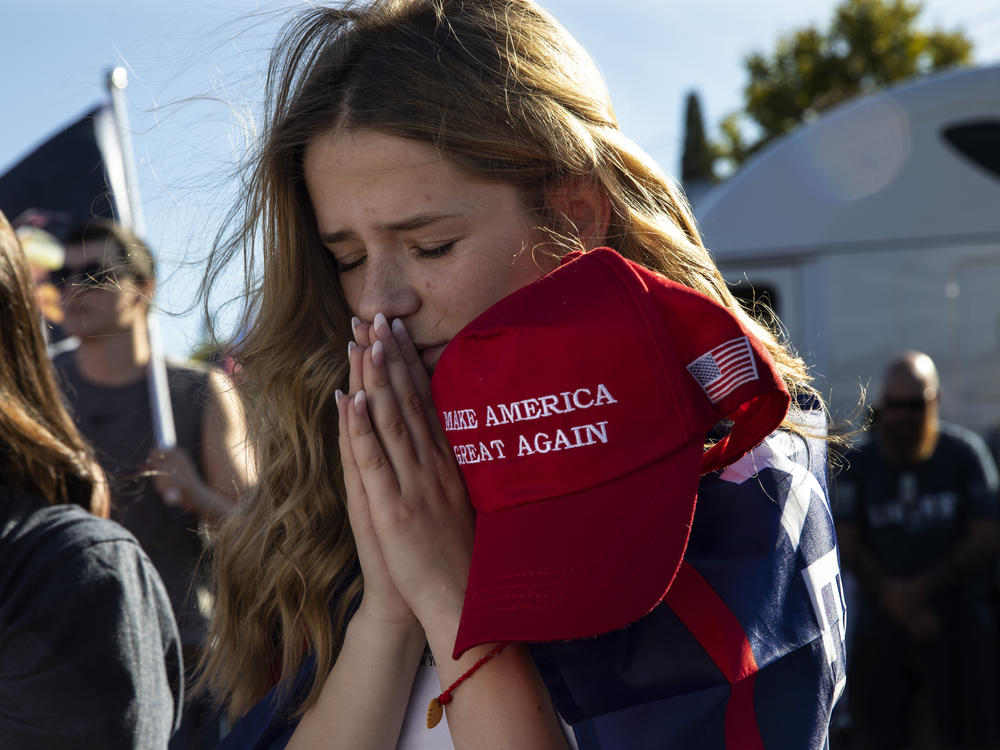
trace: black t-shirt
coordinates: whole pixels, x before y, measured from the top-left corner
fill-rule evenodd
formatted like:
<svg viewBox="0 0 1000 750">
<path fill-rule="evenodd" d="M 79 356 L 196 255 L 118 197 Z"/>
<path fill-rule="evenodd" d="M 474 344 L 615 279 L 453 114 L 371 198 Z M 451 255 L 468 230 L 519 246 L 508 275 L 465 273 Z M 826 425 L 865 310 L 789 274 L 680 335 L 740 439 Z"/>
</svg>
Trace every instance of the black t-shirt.
<svg viewBox="0 0 1000 750">
<path fill-rule="evenodd" d="M 0 487 L 0 746 L 12 750 L 164 748 L 179 722 L 182 703 L 182 670 L 180 644 L 167 595 L 158 574 L 131 534 L 115 523 L 95 517 L 72 505 L 50 506 L 43 501 Z"/>
<path fill-rule="evenodd" d="M 975 518 L 989 518 L 998 516 L 997 471 L 984 441 L 971 431 L 955 425 L 941 423 L 938 443 L 930 458 L 912 467 L 900 468 L 887 463 L 875 439 L 848 454 L 849 466 L 837 480 L 837 495 L 833 510 L 837 520 L 856 523 L 863 542 L 888 574 L 903 577 L 913 577 L 933 567 L 952 554 L 965 533 L 968 521 Z M 969 582 L 979 588 L 985 581 Z"/>
<path fill-rule="evenodd" d="M 98 459 L 108 476 L 112 493 L 111 517 L 134 535 L 157 569 L 173 605 L 183 644 L 188 647 L 201 647 L 206 635 L 210 603 L 208 572 L 203 562 L 206 544 L 201 524 L 195 516 L 179 507 L 168 505 L 160 498 L 146 469 L 146 463 L 154 444 L 154 431 L 148 386 L 145 379 L 119 387 L 102 386 L 87 381 L 77 369 L 73 350 L 56 355 L 54 362 L 71 414 L 81 433 L 94 448 Z M 205 367 L 170 361 L 166 367 L 178 446 L 186 450 L 202 476 L 201 456 L 203 415 L 209 387 L 209 372 Z"/>
</svg>

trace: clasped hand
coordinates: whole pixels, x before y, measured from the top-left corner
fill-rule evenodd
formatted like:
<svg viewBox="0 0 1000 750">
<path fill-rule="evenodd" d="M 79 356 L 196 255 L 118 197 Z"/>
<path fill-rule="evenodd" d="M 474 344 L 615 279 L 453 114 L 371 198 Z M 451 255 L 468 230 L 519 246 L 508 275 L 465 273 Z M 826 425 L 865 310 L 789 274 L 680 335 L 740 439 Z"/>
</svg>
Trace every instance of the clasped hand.
<svg viewBox="0 0 1000 750">
<path fill-rule="evenodd" d="M 339 439 L 349 515 L 364 578 L 363 613 L 381 621 L 404 624 L 416 618 L 425 631 L 441 622 L 456 623 L 462 606 L 472 550 L 474 518 L 462 477 L 436 414 L 431 397 L 429 377 L 401 320 L 390 323 L 379 313 L 370 326 L 355 320 L 355 341 L 349 345 L 350 394 L 337 393 Z"/>
</svg>

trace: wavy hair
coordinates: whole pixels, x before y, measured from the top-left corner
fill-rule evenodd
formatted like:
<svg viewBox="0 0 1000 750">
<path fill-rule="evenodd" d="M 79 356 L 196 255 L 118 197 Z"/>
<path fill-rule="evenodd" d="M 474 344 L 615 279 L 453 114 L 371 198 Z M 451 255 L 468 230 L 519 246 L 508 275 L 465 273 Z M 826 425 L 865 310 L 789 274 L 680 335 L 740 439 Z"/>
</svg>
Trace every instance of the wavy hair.
<svg viewBox="0 0 1000 750">
<path fill-rule="evenodd" d="M 335 128 L 368 129 L 436 146 L 446 160 L 472 175 L 516 186 L 553 239 L 546 250 L 562 255 L 572 246 L 544 202 L 548 190 L 570 179 L 587 179 L 600 188 L 612 207 L 607 243 L 626 257 L 709 296 L 738 316 L 766 344 L 793 396 L 811 390 L 805 365 L 769 330 L 748 316 L 732 295 L 700 237 L 686 199 L 670 178 L 619 129 L 604 82 L 589 56 L 552 16 L 529 0 L 378 0 L 306 11 L 284 28 L 268 71 L 266 107 L 269 119 L 263 124 L 245 175 L 241 202 L 234 207 L 213 252 L 203 290 L 205 297 L 229 263 L 241 260 L 247 281 L 239 357 L 259 446 L 259 480 L 251 498 L 231 515 L 216 541 L 217 605 L 205 666 L 206 680 L 237 716 L 261 697 L 278 673 L 288 684 L 310 649 L 317 667 L 303 709 L 313 703 L 342 643 L 350 604 L 362 591 L 355 546 L 347 518 L 337 444 L 336 388 L 347 389 L 346 350 L 350 317 L 330 254 L 321 245 L 303 175 L 303 155 L 312 139 Z"/>
<path fill-rule="evenodd" d="M 0 320 L 4 321 L 0 327 L 0 484 L 41 498 L 52 504 L 77 504 L 97 516 L 108 517 L 111 501 L 103 473 L 65 408 L 47 352 L 41 326 L 42 317 L 34 293 L 34 285 L 23 250 L 8 220 L 0 212 Z"/>
</svg>

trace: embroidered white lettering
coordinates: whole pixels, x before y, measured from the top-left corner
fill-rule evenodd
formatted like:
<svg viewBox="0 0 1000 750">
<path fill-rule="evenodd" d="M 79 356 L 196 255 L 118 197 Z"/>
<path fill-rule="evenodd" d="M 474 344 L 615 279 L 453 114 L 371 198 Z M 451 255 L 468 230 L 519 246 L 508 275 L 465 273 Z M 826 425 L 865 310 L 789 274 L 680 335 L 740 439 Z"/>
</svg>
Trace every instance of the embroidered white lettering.
<svg viewBox="0 0 1000 750">
<path fill-rule="evenodd" d="M 556 431 L 556 437 L 553 444 L 552 450 L 556 451 L 563 450 L 573 447 L 578 447 L 575 445 L 571 444 L 569 438 L 563 430 L 560 429 Z"/>
<path fill-rule="evenodd" d="M 544 418 L 599 406 L 619 403 L 604 384 L 598 384 L 595 389 L 585 387 L 574 390 L 525 399 L 518 401 L 487 406 L 485 413 L 485 426 L 490 427 Z M 472 414 L 471 418 L 475 420 L 474 410 L 467 410 Z M 476 428 L 477 423 L 467 429 Z M 462 417 L 456 416 L 456 420 Z"/>
<path fill-rule="evenodd" d="M 519 435 L 518 446 L 518 458 L 527 455 L 533 455 L 535 451 L 534 451 L 526 438 L 523 434 Z"/>
<path fill-rule="evenodd" d="M 523 415 L 520 419 L 527 420 L 532 420 L 540 418 L 542 415 L 541 409 L 539 407 L 539 401 L 536 397 L 519 402 L 523 407 Z"/>
<path fill-rule="evenodd" d="M 493 461 L 494 458 L 484 443 L 479 442 L 478 447 L 478 462 L 489 461 Z M 472 450 L 475 450 L 474 446 Z"/>
<path fill-rule="evenodd" d="M 548 417 L 551 413 L 560 414 L 564 411 L 558 407 L 559 398 L 555 395 L 548 395 L 540 398 L 539 400 L 542 412 L 542 417 Z"/>
<path fill-rule="evenodd" d="M 594 444 L 598 441 L 605 444 L 608 442 L 607 437 L 607 421 L 603 421 L 598 423 L 579 426 L 572 428 L 576 442 L 573 447 L 577 447 Z"/>
<path fill-rule="evenodd" d="M 557 429 L 551 438 L 549 433 L 543 432 L 536 433 L 531 443 L 522 434 L 519 438 L 519 456 L 560 451 L 593 445 L 598 443 L 607 444 L 607 420 L 598 423 L 577 426 L 570 429 L 572 436 L 562 429 Z"/>
<path fill-rule="evenodd" d="M 498 404 L 501 416 L 500 424 L 506 424 L 515 422 L 520 420 L 520 415 L 517 410 L 519 405 L 518 402 L 511 404 Z"/>
<path fill-rule="evenodd" d="M 618 403 L 612 396 L 604 384 L 598 384 L 597 397 L 594 404 L 595 406 Z"/>
<path fill-rule="evenodd" d="M 604 444 L 608 444 L 607 431 L 608 420 L 607 420 L 592 424 L 586 425 L 589 442 L 586 444 L 593 444 L 595 438 Z"/>
<path fill-rule="evenodd" d="M 444 412 L 444 429 L 447 431 L 454 431 L 474 429 L 478 427 L 478 420 L 474 409 L 465 409 L 467 410 L 449 411 Z"/>
<path fill-rule="evenodd" d="M 489 448 L 484 442 L 465 444 L 454 446 L 453 451 L 460 466 L 464 465 L 496 460 L 490 449 L 497 451 L 501 459 L 505 458 L 503 451 L 503 442 L 500 440 L 492 440 Z"/>
<path fill-rule="evenodd" d="M 495 439 L 489 442 L 491 447 L 498 454 L 499 459 L 507 459 L 503 452 L 504 446 L 503 440 Z"/>
</svg>

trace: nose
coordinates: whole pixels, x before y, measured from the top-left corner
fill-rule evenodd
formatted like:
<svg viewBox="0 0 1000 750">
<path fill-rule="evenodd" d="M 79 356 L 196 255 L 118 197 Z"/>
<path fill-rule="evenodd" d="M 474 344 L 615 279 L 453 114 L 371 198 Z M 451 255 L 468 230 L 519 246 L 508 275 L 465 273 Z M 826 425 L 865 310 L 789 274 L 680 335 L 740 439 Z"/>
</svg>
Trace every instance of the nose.
<svg viewBox="0 0 1000 750">
<path fill-rule="evenodd" d="M 405 318 L 414 314 L 420 306 L 420 296 L 407 270 L 405 260 L 397 257 L 397 253 L 386 253 L 370 252 L 362 266 L 353 275 L 358 279 L 346 279 L 345 292 L 355 314 L 363 320 L 371 322 L 377 313 L 382 312 L 388 319 Z M 355 295 L 350 294 L 349 287 L 358 281 L 360 287 Z"/>
</svg>

